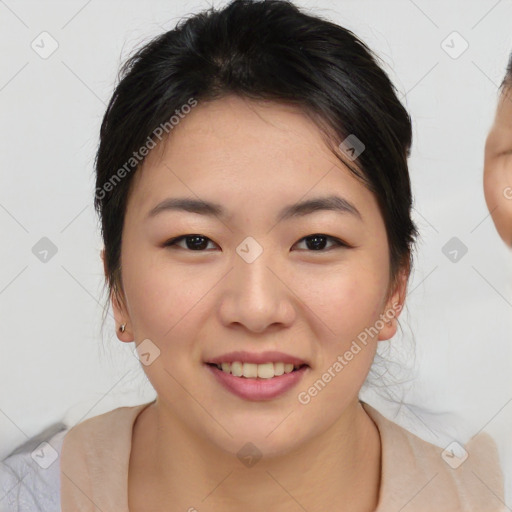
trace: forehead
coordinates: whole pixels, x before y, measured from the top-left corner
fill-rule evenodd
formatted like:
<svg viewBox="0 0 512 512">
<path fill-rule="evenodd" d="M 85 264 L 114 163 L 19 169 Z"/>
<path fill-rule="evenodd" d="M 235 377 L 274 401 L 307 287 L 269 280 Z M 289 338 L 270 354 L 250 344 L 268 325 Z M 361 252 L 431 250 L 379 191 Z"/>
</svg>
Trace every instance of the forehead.
<svg viewBox="0 0 512 512">
<path fill-rule="evenodd" d="M 254 101 L 236 96 L 229 96 L 210 102 L 201 102 L 174 127 L 165 145 L 160 151 L 181 159 L 187 153 L 187 159 L 205 159 L 226 167 L 232 162 L 237 163 L 249 160 L 245 168 L 255 168 L 259 163 L 275 161 L 278 165 L 283 159 L 298 164 L 307 158 L 307 162 L 326 160 L 335 161 L 326 146 L 321 131 L 301 110 L 294 106 L 268 101 Z"/>
<path fill-rule="evenodd" d="M 254 202 L 268 201 L 268 206 L 275 205 L 276 209 L 284 203 L 288 204 L 309 195 L 319 196 L 337 192 L 353 203 L 358 203 L 359 210 L 377 207 L 373 194 L 360 183 L 327 146 L 324 135 L 314 122 L 296 107 L 268 101 L 255 101 L 230 96 L 219 100 L 199 104 L 174 127 L 167 140 L 161 143 L 147 156 L 142 168 L 138 170 L 134 179 L 134 199 L 138 210 L 146 212 L 158 202 L 170 195 L 191 196 L 246 207 L 257 206 Z"/>
</svg>

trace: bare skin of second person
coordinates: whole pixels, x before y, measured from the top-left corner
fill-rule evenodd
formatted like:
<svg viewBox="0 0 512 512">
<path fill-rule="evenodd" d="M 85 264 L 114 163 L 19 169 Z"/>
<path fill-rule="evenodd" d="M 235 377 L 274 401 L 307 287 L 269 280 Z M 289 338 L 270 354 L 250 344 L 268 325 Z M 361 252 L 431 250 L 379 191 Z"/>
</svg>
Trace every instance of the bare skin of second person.
<svg viewBox="0 0 512 512">
<path fill-rule="evenodd" d="M 499 235 L 508 247 L 512 248 L 512 83 L 504 87 L 500 95 L 493 124 L 486 140 L 484 166 L 484 193 L 487 206 Z"/>
</svg>

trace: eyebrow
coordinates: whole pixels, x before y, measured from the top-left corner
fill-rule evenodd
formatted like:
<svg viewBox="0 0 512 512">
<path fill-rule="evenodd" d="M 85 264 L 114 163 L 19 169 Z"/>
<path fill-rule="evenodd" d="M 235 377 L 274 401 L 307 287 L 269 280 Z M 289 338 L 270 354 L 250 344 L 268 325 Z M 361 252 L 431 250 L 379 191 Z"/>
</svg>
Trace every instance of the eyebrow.
<svg viewBox="0 0 512 512">
<path fill-rule="evenodd" d="M 317 211 L 335 211 L 343 214 L 348 213 L 362 220 L 362 216 L 358 209 L 350 202 L 346 199 L 339 196 L 331 195 L 332 196 L 314 198 L 284 207 L 278 214 L 276 218 L 276 222 L 284 221 L 291 218 L 301 217 Z M 168 198 L 160 202 L 148 212 L 146 219 L 153 218 L 160 213 L 166 211 L 184 211 L 223 219 L 227 218 L 227 212 L 221 204 L 190 198 L 183 197 L 181 198 Z"/>
</svg>

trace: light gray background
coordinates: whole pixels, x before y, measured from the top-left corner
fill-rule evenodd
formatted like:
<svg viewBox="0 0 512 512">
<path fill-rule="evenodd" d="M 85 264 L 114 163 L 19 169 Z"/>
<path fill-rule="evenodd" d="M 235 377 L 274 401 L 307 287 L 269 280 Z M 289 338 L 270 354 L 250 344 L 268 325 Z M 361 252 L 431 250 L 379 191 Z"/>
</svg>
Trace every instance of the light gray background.
<svg viewBox="0 0 512 512">
<path fill-rule="evenodd" d="M 204 1 L 26 1 L 0 0 L 0 37 L 2 64 L 0 71 L 1 145 L 0 228 L 2 233 L 0 283 L 0 458 L 53 422 L 63 419 L 73 423 L 123 405 L 133 405 L 151 400 L 155 395 L 129 345 L 117 341 L 113 317 L 109 314 L 104 333 L 100 333 L 103 275 L 99 226 L 93 208 L 94 181 L 93 162 L 101 119 L 111 94 L 119 65 L 131 50 L 154 35 L 173 27 L 180 17 L 212 5 Z M 512 253 L 499 239 L 485 205 L 482 182 L 483 145 L 494 115 L 497 93 L 512 46 L 512 0 L 479 0 L 465 1 L 399 0 L 319 1 L 295 2 L 354 31 L 380 56 L 414 122 L 413 147 L 410 168 L 415 199 L 414 219 L 421 231 L 405 314 L 400 317 L 405 332 L 391 340 L 392 355 L 407 362 L 412 332 L 416 343 L 416 361 L 409 384 L 387 389 L 391 396 L 405 395 L 406 405 L 398 410 L 396 404 L 367 389 L 362 396 L 389 417 L 429 441 L 445 447 L 452 439 L 464 442 L 483 428 L 496 438 L 508 480 L 507 488 L 512 490 Z M 44 264 L 31 250 L 45 236 L 57 247 L 57 253 Z M 456 262 L 449 261 L 442 248 L 455 236 L 467 247 L 467 253 Z M 42 44 L 44 30 L 59 44 L 57 50 L 44 60 L 30 45 Z M 469 44 L 468 49 L 455 59 L 464 44 L 455 31 Z"/>
</svg>

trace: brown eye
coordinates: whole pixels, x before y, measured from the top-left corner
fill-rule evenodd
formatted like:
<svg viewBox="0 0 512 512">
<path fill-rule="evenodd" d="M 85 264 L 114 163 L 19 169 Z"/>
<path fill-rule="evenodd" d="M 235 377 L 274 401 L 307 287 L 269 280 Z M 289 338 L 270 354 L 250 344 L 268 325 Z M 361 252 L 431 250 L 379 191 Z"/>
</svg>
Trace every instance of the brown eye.
<svg viewBox="0 0 512 512">
<path fill-rule="evenodd" d="M 333 248 L 340 247 L 349 247 L 349 246 L 337 238 L 322 234 L 313 234 L 303 238 L 298 242 L 306 241 L 306 246 L 310 251 L 325 252 L 325 248 L 327 240 L 331 240 L 334 244 L 329 250 Z"/>
<path fill-rule="evenodd" d="M 190 234 L 174 238 L 165 243 L 163 247 L 169 247 L 176 246 L 192 251 L 197 251 L 204 252 L 204 250 L 207 246 L 209 241 L 213 243 L 210 239 L 202 235 L 198 234 Z M 185 247 L 177 245 L 182 241 L 186 243 Z"/>
</svg>

